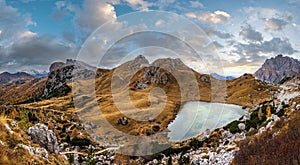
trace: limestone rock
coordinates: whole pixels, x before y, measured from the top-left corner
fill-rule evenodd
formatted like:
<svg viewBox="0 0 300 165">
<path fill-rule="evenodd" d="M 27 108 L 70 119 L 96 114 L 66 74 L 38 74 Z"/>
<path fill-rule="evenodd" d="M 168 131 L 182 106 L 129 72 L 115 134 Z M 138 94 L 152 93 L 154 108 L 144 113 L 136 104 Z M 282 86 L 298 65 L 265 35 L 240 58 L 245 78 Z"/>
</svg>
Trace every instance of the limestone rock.
<svg viewBox="0 0 300 165">
<path fill-rule="evenodd" d="M 37 124 L 37 125 L 30 127 L 27 131 L 28 134 L 33 142 L 38 144 L 42 147 L 43 147 L 49 151 L 49 152 L 54 153 L 58 153 L 59 151 L 59 147 L 56 135 L 54 133 L 52 130 L 48 130 L 48 127 L 43 124 Z"/>
</svg>

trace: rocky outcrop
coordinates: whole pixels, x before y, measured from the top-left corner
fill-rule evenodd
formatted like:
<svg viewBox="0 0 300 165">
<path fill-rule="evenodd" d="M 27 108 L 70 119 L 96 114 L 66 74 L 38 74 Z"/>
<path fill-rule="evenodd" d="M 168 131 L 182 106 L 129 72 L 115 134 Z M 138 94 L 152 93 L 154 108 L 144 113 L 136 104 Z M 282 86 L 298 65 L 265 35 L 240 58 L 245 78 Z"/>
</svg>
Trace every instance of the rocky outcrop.
<svg viewBox="0 0 300 165">
<path fill-rule="evenodd" d="M 53 131 L 48 129 L 48 127 L 42 124 L 37 124 L 37 125 L 30 127 L 27 131 L 28 134 L 33 142 L 38 144 L 42 147 L 43 147 L 47 150 L 52 153 L 56 153 L 56 155 L 59 151 L 59 147 L 58 143 L 57 138 Z"/>
<path fill-rule="evenodd" d="M 89 65 L 83 62 L 70 59 L 67 59 L 66 63 L 58 62 L 53 63 L 50 67 L 49 72 L 50 70 L 48 77 L 44 91 L 43 96 L 43 97 L 47 98 L 54 97 L 63 96 L 70 92 L 71 90 L 69 86 L 66 84 L 76 79 L 81 79 L 94 78 L 95 74 L 96 68 Z"/>
<path fill-rule="evenodd" d="M 296 59 L 290 57 L 279 55 L 274 58 L 268 59 L 267 59 L 263 65 L 262 66 L 262 67 L 257 70 L 254 75 L 259 79 L 266 82 L 275 83 L 275 84 L 279 83 L 284 79 L 288 77 L 292 77 L 296 75 L 296 74 L 300 72 L 300 61 Z"/>
</svg>

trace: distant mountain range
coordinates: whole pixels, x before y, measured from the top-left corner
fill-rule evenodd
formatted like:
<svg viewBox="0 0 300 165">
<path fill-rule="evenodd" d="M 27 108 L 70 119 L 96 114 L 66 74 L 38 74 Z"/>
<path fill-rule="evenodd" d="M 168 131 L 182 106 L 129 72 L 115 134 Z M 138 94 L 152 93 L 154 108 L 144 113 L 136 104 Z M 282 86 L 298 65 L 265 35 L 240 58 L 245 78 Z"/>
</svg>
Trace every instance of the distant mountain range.
<svg viewBox="0 0 300 165">
<path fill-rule="evenodd" d="M 229 76 L 223 76 L 216 73 L 212 73 L 209 75 L 219 80 L 232 80 L 236 78 L 237 77 Z"/>
<path fill-rule="evenodd" d="M 28 80 L 36 78 L 34 76 L 24 72 L 22 72 L 12 73 L 4 72 L 0 74 L 0 84 L 4 85 L 17 84 L 21 84 Z"/>
<path fill-rule="evenodd" d="M 296 59 L 289 57 L 281 55 L 277 55 L 275 58 L 267 59 L 260 69 L 258 69 L 254 74 L 257 78 L 265 82 L 267 82 L 277 84 L 283 81 L 288 78 L 293 77 L 299 73 L 300 71 L 300 61 Z"/>
</svg>

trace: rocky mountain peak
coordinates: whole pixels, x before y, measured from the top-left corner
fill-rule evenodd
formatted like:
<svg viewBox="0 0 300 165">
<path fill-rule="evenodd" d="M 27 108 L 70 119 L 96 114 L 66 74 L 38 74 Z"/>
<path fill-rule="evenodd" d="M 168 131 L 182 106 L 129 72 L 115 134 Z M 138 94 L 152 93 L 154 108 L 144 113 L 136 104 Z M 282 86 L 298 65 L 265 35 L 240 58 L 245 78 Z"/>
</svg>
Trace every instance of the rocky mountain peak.
<svg viewBox="0 0 300 165">
<path fill-rule="evenodd" d="M 254 74 L 257 78 L 263 81 L 277 84 L 278 83 L 282 80 L 287 77 L 292 77 L 296 75 L 296 74 L 300 72 L 300 61 L 296 59 L 286 56 L 284 56 L 280 54 L 281 55 L 277 55 L 274 59 L 274 57 L 271 58 L 266 60 L 262 67 L 257 70 Z"/>
<path fill-rule="evenodd" d="M 134 63 L 145 64 L 149 64 L 149 61 L 142 55 L 140 55 L 136 57 L 133 61 Z"/>
<path fill-rule="evenodd" d="M 48 78 L 46 83 L 46 87 L 45 87 L 43 96 L 47 98 L 51 97 L 60 96 L 64 95 L 71 91 L 70 87 L 68 87 L 67 83 L 68 83 L 75 79 L 84 79 L 91 78 L 95 77 L 96 67 L 91 66 L 81 61 L 74 60 L 70 59 L 66 59 L 66 63 L 62 62 L 56 62 L 52 64 L 51 65 L 49 71 Z"/>
</svg>

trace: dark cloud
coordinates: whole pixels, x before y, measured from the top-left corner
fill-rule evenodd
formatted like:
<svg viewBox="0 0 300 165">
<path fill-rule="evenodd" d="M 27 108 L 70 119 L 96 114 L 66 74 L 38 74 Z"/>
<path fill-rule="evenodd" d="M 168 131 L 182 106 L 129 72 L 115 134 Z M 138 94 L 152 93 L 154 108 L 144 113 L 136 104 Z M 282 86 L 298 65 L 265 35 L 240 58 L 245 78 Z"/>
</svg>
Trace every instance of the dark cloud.
<svg viewBox="0 0 300 165">
<path fill-rule="evenodd" d="M 240 30 L 239 35 L 243 37 L 243 39 L 250 41 L 258 42 L 262 42 L 263 40 L 262 34 L 261 33 L 254 30 L 251 25 L 247 24 L 241 27 L 241 32 Z"/>
<path fill-rule="evenodd" d="M 253 62 L 260 62 L 260 63 L 266 58 L 265 55 L 272 54 L 274 55 L 279 54 L 286 54 L 291 55 L 297 52 L 299 52 L 293 48 L 289 41 L 290 40 L 278 38 L 272 38 L 274 39 L 268 41 L 264 41 L 261 43 L 250 43 L 248 44 L 238 43 L 234 45 L 234 50 L 229 53 L 234 54 L 240 56 L 240 60 L 237 63 L 239 64 L 243 62 L 248 62 L 246 63 Z"/>
<path fill-rule="evenodd" d="M 28 38 L 12 43 L 14 44 L 5 47 L 0 47 L 0 55 L 1 61 L 0 66 L 1 70 L 16 71 L 21 68 L 30 70 L 34 68 L 34 66 L 38 65 L 42 68 L 38 68 L 46 71 L 51 63 L 58 60 L 63 61 L 67 58 L 75 58 L 76 53 L 76 49 L 64 45 L 53 36 L 36 36 Z"/>
<path fill-rule="evenodd" d="M 75 34 L 72 32 L 63 31 L 62 33 L 62 37 L 67 41 L 71 43 L 75 43 Z"/>
<path fill-rule="evenodd" d="M 277 30 L 282 30 L 287 24 L 288 26 L 288 22 L 282 19 L 272 18 L 270 19 L 266 19 L 265 22 L 266 29 Z"/>
</svg>

